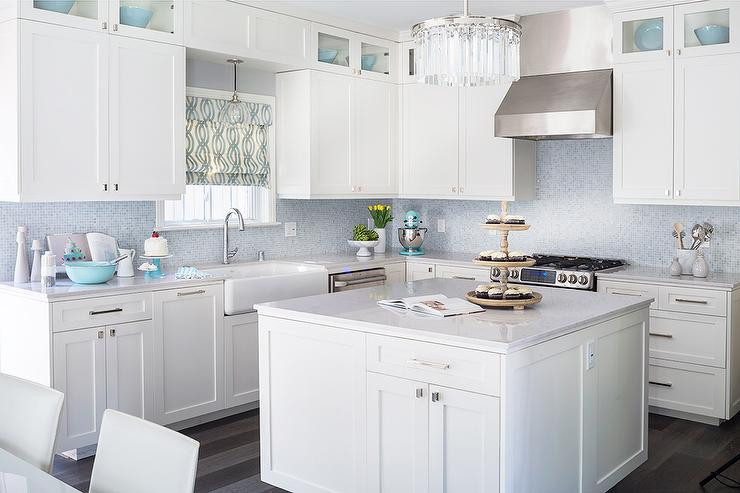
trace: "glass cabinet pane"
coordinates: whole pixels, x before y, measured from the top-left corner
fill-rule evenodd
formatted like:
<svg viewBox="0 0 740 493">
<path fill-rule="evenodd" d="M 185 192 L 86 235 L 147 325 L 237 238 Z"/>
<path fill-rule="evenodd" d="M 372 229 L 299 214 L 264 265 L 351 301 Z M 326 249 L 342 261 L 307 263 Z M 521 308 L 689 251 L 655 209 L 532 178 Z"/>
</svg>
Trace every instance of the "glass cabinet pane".
<svg viewBox="0 0 740 493">
<path fill-rule="evenodd" d="M 99 19 L 98 0 L 33 0 L 33 7 L 37 9 L 91 19 Z"/>
<path fill-rule="evenodd" d="M 152 30 L 167 33 L 173 33 L 174 29 L 174 5 L 172 0 L 120 0 L 119 11 L 119 19 L 121 25 L 129 26 Z"/>
<path fill-rule="evenodd" d="M 684 47 L 693 47 L 720 44 L 729 43 L 730 39 L 730 13 L 728 9 L 688 13 L 683 16 L 684 42 Z"/>
<path fill-rule="evenodd" d="M 348 67 L 350 66 L 350 43 L 349 39 L 331 35 L 319 32 L 318 35 L 318 50 L 317 57 L 320 62 Z"/>
<path fill-rule="evenodd" d="M 361 44 L 361 69 L 364 71 L 370 71 L 383 74 L 389 74 L 390 55 L 388 47 L 379 46 L 363 42 Z"/>
<path fill-rule="evenodd" d="M 662 17 L 656 17 L 658 18 L 642 19 L 626 21 L 622 23 L 622 53 L 631 53 L 661 50 L 663 49 L 664 27 L 664 21 Z"/>
</svg>

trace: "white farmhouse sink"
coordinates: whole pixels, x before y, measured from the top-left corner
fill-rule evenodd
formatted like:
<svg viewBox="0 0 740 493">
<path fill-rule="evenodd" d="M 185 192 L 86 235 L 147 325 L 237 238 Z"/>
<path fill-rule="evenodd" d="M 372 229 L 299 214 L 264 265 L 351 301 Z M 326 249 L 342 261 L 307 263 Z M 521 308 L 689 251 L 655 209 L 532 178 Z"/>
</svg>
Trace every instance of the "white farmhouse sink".
<svg viewBox="0 0 740 493">
<path fill-rule="evenodd" d="M 326 293 L 328 292 L 328 272 L 324 267 L 317 265 L 309 265 L 300 263 L 277 261 L 263 261 L 228 265 L 201 269 L 214 275 L 224 277 L 224 310 L 226 315 L 231 315 L 253 311 L 253 304 Z"/>
</svg>

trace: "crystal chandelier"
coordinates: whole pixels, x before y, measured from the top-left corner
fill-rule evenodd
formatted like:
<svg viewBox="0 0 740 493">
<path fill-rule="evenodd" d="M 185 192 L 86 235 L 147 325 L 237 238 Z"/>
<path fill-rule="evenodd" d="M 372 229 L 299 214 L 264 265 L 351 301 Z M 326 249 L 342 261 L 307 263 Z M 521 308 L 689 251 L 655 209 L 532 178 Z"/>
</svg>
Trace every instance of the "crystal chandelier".
<svg viewBox="0 0 740 493">
<path fill-rule="evenodd" d="M 416 43 L 414 54 L 415 72 L 418 82 L 441 86 L 478 86 L 507 83 L 517 81 L 520 75 L 519 53 L 521 34 L 521 27 L 518 23 L 504 19 L 484 16 L 470 16 L 468 10 L 468 0 L 464 0 L 463 16 L 450 16 L 431 19 L 412 26 L 412 35 Z"/>
<path fill-rule="evenodd" d="M 245 102 L 240 101 L 237 90 L 237 81 L 238 77 L 237 68 L 243 61 L 239 59 L 228 59 L 227 62 L 234 64 L 234 91 L 231 99 L 224 104 L 219 113 L 218 117 L 221 122 L 232 124 L 241 124 L 245 122 L 247 118 L 248 112 Z"/>
</svg>

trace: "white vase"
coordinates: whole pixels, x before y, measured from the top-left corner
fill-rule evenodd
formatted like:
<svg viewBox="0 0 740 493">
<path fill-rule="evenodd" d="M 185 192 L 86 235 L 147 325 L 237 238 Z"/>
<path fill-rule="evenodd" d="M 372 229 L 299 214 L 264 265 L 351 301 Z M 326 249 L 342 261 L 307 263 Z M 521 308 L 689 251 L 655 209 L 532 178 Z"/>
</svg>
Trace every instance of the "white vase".
<svg viewBox="0 0 740 493">
<path fill-rule="evenodd" d="M 378 235 L 378 241 L 379 241 L 378 245 L 374 247 L 374 252 L 377 254 L 382 254 L 386 252 L 386 228 L 375 228 L 374 230 Z"/>
<path fill-rule="evenodd" d="M 706 278 L 708 275 L 709 268 L 703 253 L 699 252 L 693 264 L 692 271 L 694 277 L 701 278 Z"/>
</svg>

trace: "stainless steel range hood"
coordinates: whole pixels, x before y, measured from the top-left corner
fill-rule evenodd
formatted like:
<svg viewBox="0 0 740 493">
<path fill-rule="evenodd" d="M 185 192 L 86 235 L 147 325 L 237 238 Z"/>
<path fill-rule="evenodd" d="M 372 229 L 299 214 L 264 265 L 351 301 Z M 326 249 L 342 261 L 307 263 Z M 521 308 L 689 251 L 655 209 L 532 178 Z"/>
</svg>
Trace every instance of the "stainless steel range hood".
<svg viewBox="0 0 740 493">
<path fill-rule="evenodd" d="M 495 136 L 532 140 L 557 139 L 605 138 L 612 136 L 612 69 L 523 77 L 512 85 L 495 115 Z"/>
</svg>

